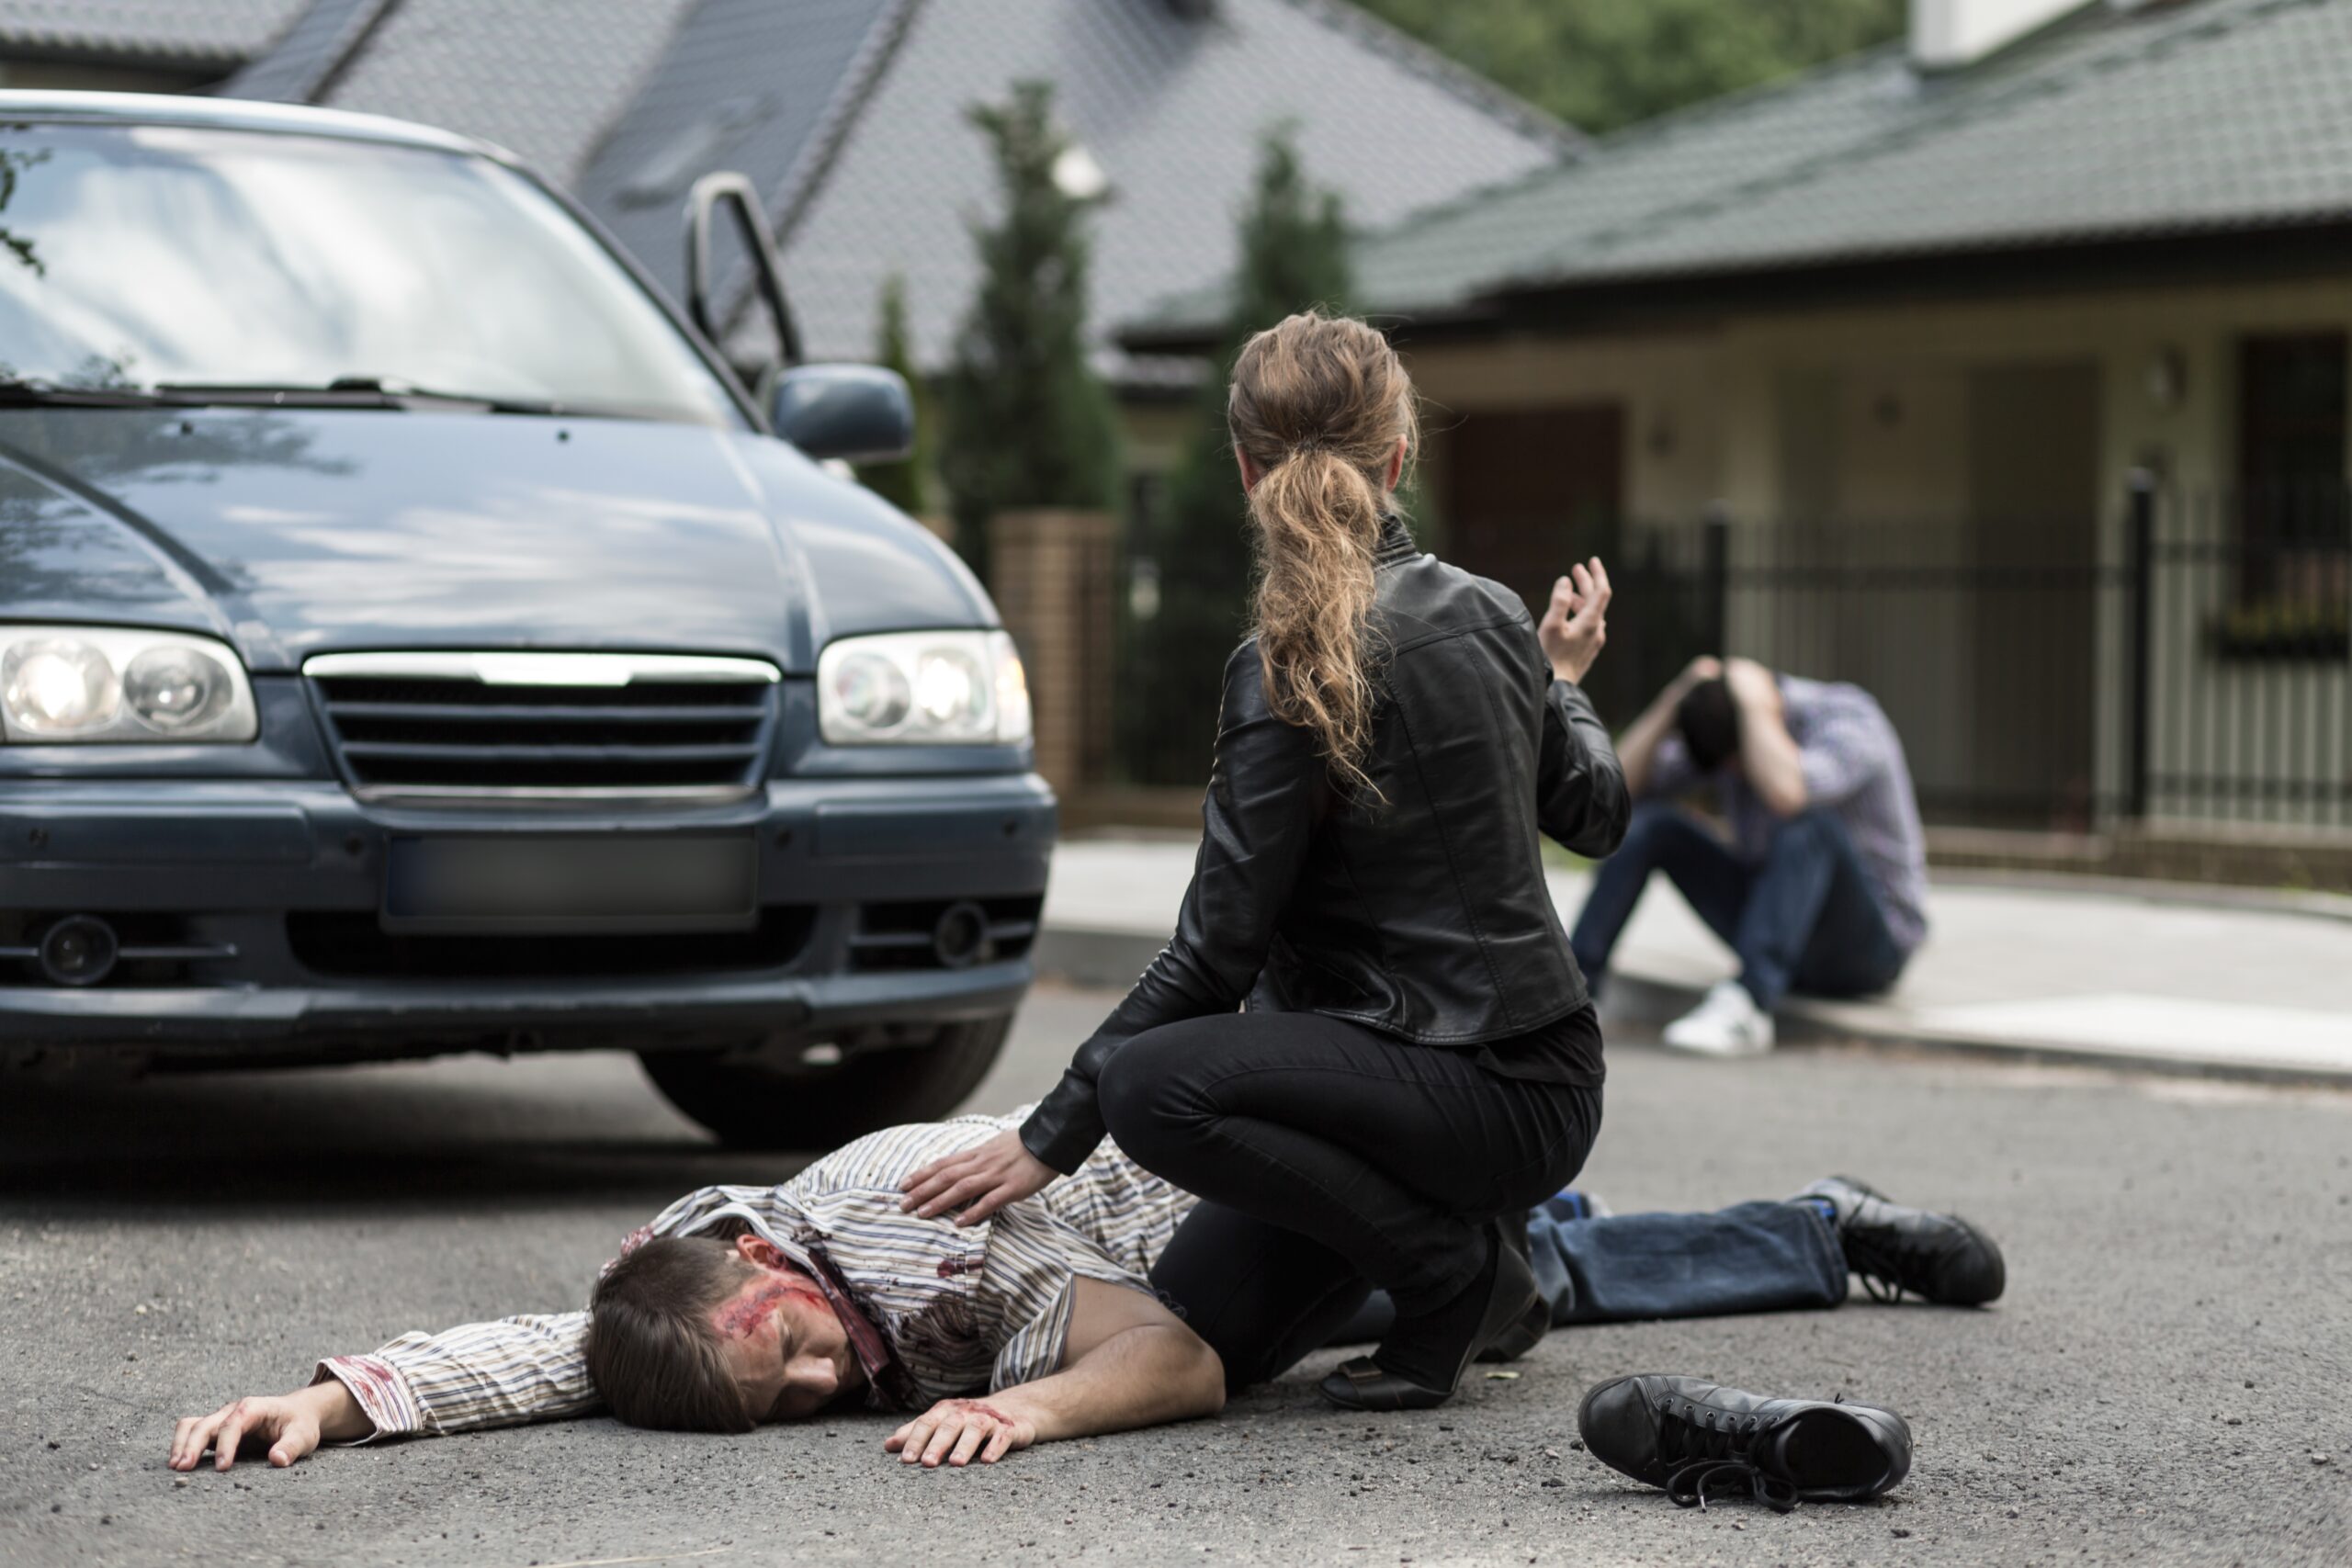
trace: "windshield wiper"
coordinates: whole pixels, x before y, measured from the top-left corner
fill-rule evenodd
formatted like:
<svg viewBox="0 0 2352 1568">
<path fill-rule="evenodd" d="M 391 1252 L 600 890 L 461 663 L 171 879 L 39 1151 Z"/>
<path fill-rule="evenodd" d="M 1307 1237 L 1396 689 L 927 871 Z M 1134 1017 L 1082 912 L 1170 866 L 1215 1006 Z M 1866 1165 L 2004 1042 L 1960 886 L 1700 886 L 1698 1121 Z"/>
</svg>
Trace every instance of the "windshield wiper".
<svg viewBox="0 0 2352 1568">
<path fill-rule="evenodd" d="M 518 400 L 475 393 L 431 389 L 394 378 L 344 376 L 324 383 L 249 383 L 157 382 L 153 391 L 173 403 L 241 405 L 407 409 L 454 405 L 490 412 L 553 416 L 583 412 L 552 400 Z"/>
<path fill-rule="evenodd" d="M 128 388 L 82 388 L 63 386 L 37 378 L 0 378 L 0 407 L 153 407 L 161 400 L 151 391 Z"/>
</svg>

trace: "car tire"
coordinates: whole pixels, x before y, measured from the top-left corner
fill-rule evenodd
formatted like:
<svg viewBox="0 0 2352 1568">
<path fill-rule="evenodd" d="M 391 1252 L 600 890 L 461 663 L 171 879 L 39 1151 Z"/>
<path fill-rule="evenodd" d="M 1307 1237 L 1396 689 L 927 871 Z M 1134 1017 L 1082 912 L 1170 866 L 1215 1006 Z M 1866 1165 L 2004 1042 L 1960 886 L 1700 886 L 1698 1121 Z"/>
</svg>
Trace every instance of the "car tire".
<svg viewBox="0 0 2352 1568">
<path fill-rule="evenodd" d="M 882 1049 L 854 1056 L 836 1068 L 819 1072 L 786 1071 L 752 1063 L 729 1062 L 714 1052 L 639 1053 L 645 1072 L 674 1107 L 734 1147 L 825 1151 L 885 1126 L 939 1119 L 956 1109 L 982 1080 L 1001 1053 L 1012 1019 L 1007 1014 L 944 1027 L 935 1042 L 925 1046 Z"/>
</svg>

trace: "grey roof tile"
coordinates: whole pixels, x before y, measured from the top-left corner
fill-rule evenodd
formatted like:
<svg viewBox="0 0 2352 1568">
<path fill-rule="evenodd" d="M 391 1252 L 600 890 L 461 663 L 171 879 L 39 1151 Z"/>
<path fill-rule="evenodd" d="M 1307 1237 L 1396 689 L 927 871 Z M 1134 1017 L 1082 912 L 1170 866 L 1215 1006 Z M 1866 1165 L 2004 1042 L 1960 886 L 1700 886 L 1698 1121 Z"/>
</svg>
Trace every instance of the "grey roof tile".
<svg viewBox="0 0 2352 1568">
<path fill-rule="evenodd" d="M 258 53 L 290 25 L 304 7 L 305 0 L 0 0 L 0 42 L 17 50 L 155 61 L 184 60 L 231 65 Z"/>
<path fill-rule="evenodd" d="M 917 362 L 938 367 L 978 275 L 967 223 L 996 199 L 983 141 L 966 111 L 1034 77 L 1057 83 L 1060 113 L 1108 174 L 1115 195 L 1095 222 L 1094 320 L 1114 322 L 1172 289 L 1201 287 L 1231 265 L 1235 223 L 1265 130 L 1292 122 L 1313 177 L 1342 192 L 1354 220 L 1379 224 L 1496 177 L 1546 165 L 1581 137 L 1338 0 L 317 0 L 283 43 L 232 84 L 246 96 L 300 98 L 423 121 L 504 144 L 567 184 L 674 293 L 683 293 L 682 205 L 695 174 L 739 167 L 759 186 L 784 236 L 788 287 L 810 352 L 824 358 L 870 355 L 878 290 L 890 271 L 905 274 Z M 1137 385 L 1182 381 L 1190 372 L 1105 350 L 1105 367 Z M 722 282 L 722 298 L 741 299 L 749 273 L 738 264 Z"/>
<path fill-rule="evenodd" d="M 399 0 L 345 68 L 323 101 L 330 106 L 416 120 L 487 140 L 516 153 L 567 185 L 580 175 L 606 129 L 617 119 L 662 53 L 689 0 Z"/>
<path fill-rule="evenodd" d="M 2068 22 L 1969 69 L 1921 77 L 1898 45 L 1626 131 L 1557 166 L 1426 209 L 1359 247 L 1358 270 L 1369 307 L 1403 315 L 1438 315 L 1514 288 L 1561 287 L 2296 222 L 2352 215 L 2352 117 L 2344 113 L 2344 83 L 2352 80 L 2352 6 L 2336 0 L 2188 0 L 2130 13 L 2093 5 Z M 1139 322 L 1138 342 L 1215 321 L 1223 292 L 1211 290 L 1162 301 Z"/>
<path fill-rule="evenodd" d="M 361 45 L 368 30 L 397 0 L 312 0 L 269 50 L 253 61 L 220 89 L 223 96 L 289 103 L 309 103 L 327 86 L 337 68 Z"/>
<path fill-rule="evenodd" d="M 703 0 L 684 20 L 671 45 L 580 177 L 576 193 L 676 298 L 684 299 L 683 212 L 693 179 L 714 168 L 741 168 L 760 185 L 773 221 L 781 222 L 823 154 L 831 132 L 854 106 L 865 73 L 878 64 L 908 0 L 797 0 L 786 17 L 773 0 Z"/>
<path fill-rule="evenodd" d="M 1098 323 L 1121 321 L 1159 297 L 1217 276 L 1234 262 L 1235 218 L 1252 175 L 1262 132 L 1292 122 L 1311 176 L 1342 192 L 1352 220 L 1378 225 L 1474 185 L 1549 164 L 1577 139 L 1564 127 L 1499 96 L 1333 0 L 1217 0 L 1206 20 L 1190 19 L 1161 0 L 923 0 L 914 10 L 826 174 L 786 237 L 786 277 L 813 356 L 858 357 L 873 352 L 878 288 L 890 271 L 906 276 L 910 333 L 918 364 L 940 366 L 978 274 L 967 224 L 995 200 L 985 145 L 965 113 L 1028 77 L 1056 82 L 1059 113 L 1107 174 L 1114 195 L 1094 223 L 1093 314 Z"/>
</svg>

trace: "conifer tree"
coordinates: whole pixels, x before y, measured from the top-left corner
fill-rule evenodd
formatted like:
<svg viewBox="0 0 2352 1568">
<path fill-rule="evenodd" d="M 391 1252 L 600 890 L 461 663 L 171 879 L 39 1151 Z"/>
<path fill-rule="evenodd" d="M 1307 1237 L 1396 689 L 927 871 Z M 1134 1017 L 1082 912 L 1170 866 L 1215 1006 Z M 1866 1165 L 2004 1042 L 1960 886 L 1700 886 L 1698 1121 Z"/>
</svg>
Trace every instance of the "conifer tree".
<svg viewBox="0 0 2352 1568">
<path fill-rule="evenodd" d="M 941 474 L 950 492 L 958 548 L 985 580 L 988 521 L 997 511 L 1019 507 L 1100 508 L 1111 504 L 1118 470 L 1117 422 L 1111 396 L 1088 362 L 1086 214 L 1101 197 L 1057 175 L 1073 144 L 1053 119 L 1050 84 L 1017 84 L 1010 102 L 974 107 L 969 116 L 992 146 L 1002 205 L 996 220 L 972 224 L 983 275 L 956 341 L 953 365 L 942 386 L 943 441 Z"/>
<path fill-rule="evenodd" d="M 907 458 L 862 466 L 858 470 L 859 480 L 911 516 L 922 517 L 929 509 L 928 483 L 933 457 L 933 412 L 926 389 L 913 364 L 908 333 L 904 277 L 893 272 L 885 281 L 880 295 L 876 363 L 898 373 L 907 382 L 914 407 L 913 443 Z"/>
<path fill-rule="evenodd" d="M 1341 311 L 1351 287 L 1342 211 L 1337 194 L 1317 189 L 1306 176 L 1293 135 L 1287 129 L 1272 132 L 1262 144 L 1253 192 L 1239 224 L 1239 263 L 1226 340 L 1200 390 L 1195 430 L 1183 460 L 1170 476 L 1163 507 L 1147 539 L 1148 571 L 1157 571 L 1157 613 L 1130 617 L 1120 696 L 1123 751 L 1130 774 L 1140 783 L 1193 784 L 1204 778 L 1213 747 L 1223 666 L 1245 629 L 1252 557 L 1248 514 L 1226 423 L 1227 391 L 1233 363 L 1245 338 L 1294 312 L 1316 306 Z"/>
</svg>

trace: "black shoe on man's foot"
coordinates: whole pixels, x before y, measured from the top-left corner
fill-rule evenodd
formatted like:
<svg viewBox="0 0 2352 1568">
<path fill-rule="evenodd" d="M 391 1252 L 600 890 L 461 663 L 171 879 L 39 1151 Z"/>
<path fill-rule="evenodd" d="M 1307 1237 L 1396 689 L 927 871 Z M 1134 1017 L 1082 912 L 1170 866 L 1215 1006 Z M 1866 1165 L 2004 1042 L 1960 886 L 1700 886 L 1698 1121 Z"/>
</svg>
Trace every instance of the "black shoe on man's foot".
<svg viewBox="0 0 2352 1568">
<path fill-rule="evenodd" d="M 1320 1391 L 1329 1401 L 1344 1408 L 1389 1411 L 1436 1407 L 1450 1399 L 1473 1359 L 1524 1319 L 1540 1301 L 1531 1268 L 1522 1254 L 1504 1243 L 1497 1225 L 1487 1225 L 1488 1264 L 1463 1292 L 1436 1310 L 1411 1317 L 1399 1316 L 1372 1357 L 1350 1359 L 1320 1382 Z"/>
<path fill-rule="evenodd" d="M 1864 1500 L 1892 1489 L 1908 1472 L 1913 1445 L 1905 1421 L 1893 1411 L 1867 1404 L 1773 1398 L 1679 1375 L 1644 1374 L 1606 1381 L 1586 1393 L 1579 1410 L 1579 1432 L 1591 1456 L 1637 1481 L 1663 1488 L 1679 1506 L 1704 1506 L 1710 1495 L 1743 1491 L 1784 1514 L 1806 1500 Z"/>
<path fill-rule="evenodd" d="M 1837 1232 L 1850 1269 L 1862 1277 L 1867 1290 L 1879 1301 L 1894 1302 L 1906 1291 L 1936 1304 L 1980 1305 L 1999 1298 L 2006 1285 L 2005 1263 L 1999 1247 L 1977 1227 L 1962 1218 L 1897 1204 L 1867 1185 L 1847 1177 L 1832 1177 L 1815 1182 L 1796 1197 L 1826 1201 L 1835 1210 Z"/>
</svg>

